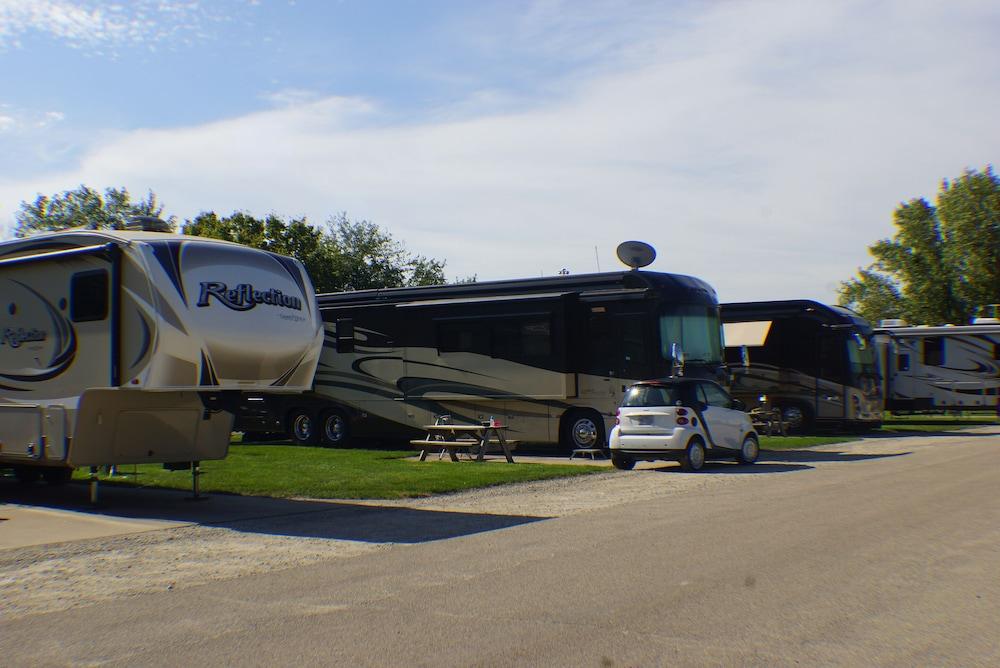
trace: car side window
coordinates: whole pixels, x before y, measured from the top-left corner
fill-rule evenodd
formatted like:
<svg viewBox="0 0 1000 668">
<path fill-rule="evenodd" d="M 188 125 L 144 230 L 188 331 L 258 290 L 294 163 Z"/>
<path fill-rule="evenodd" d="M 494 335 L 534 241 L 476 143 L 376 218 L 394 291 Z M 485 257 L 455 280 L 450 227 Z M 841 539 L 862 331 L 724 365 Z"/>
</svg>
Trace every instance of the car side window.
<svg viewBox="0 0 1000 668">
<path fill-rule="evenodd" d="M 731 399 L 727 393 L 721 388 L 715 385 L 707 383 L 700 383 L 699 385 L 705 394 L 708 405 L 723 408 L 731 408 Z"/>
</svg>

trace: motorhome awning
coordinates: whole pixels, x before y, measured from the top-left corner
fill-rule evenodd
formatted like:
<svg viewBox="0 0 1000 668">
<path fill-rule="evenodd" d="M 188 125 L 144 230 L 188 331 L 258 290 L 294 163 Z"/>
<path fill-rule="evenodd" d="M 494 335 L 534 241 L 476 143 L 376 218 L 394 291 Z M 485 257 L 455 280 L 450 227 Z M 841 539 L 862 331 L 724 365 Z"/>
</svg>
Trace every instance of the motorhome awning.
<svg viewBox="0 0 1000 668">
<path fill-rule="evenodd" d="M 723 323 L 724 337 L 726 347 L 757 346 L 763 346 L 774 321 L 767 321 L 735 322 Z"/>
</svg>

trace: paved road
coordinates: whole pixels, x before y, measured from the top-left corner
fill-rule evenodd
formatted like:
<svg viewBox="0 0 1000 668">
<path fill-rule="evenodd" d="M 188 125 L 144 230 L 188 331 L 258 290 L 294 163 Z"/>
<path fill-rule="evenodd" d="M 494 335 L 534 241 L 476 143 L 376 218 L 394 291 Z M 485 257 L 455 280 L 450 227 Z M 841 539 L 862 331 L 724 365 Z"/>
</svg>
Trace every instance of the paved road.
<svg viewBox="0 0 1000 668">
<path fill-rule="evenodd" d="M 828 457 L 818 451 L 721 485 L 544 521 L 517 523 L 492 531 L 407 545 L 295 569 L 97 604 L 89 607 L 0 622 L 0 663 L 11 665 L 77 663 L 123 665 L 550 665 L 583 666 L 670 665 L 1000 665 L 1000 435 L 981 430 L 880 457 Z M 620 475 L 661 476 L 667 485 L 672 474 L 649 470 Z M 715 475 L 725 476 L 737 467 L 718 467 Z"/>
</svg>

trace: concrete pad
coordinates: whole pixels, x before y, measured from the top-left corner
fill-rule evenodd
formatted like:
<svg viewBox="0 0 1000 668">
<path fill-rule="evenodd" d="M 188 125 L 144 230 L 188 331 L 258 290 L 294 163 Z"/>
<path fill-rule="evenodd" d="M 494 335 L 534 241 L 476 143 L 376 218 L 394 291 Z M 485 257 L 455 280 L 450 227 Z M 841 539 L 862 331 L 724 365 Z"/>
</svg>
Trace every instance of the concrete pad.
<svg viewBox="0 0 1000 668">
<path fill-rule="evenodd" d="M 12 504 L 2 504 L 0 508 L 0 550 L 121 535 L 179 526 L 184 526 L 184 522 L 150 519 L 128 519 L 96 515 L 72 511 L 30 507 Z"/>
</svg>

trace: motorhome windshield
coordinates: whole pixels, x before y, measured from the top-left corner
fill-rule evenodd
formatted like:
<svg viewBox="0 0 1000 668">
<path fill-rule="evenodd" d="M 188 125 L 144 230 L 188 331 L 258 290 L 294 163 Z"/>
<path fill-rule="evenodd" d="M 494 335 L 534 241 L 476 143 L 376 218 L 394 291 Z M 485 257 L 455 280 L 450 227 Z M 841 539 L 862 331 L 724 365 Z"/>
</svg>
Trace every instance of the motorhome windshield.
<svg viewBox="0 0 1000 668">
<path fill-rule="evenodd" d="M 856 381 L 866 377 L 870 378 L 879 376 L 875 347 L 870 338 L 856 331 L 852 336 L 847 338 L 847 348 L 850 376 Z"/>
<path fill-rule="evenodd" d="M 675 343 L 679 344 L 684 354 L 684 363 L 707 364 L 718 364 L 722 363 L 721 328 L 720 318 L 717 307 L 699 305 L 668 306 L 659 315 L 660 345 L 660 354 L 664 359 L 671 360 L 671 345 Z"/>
</svg>

